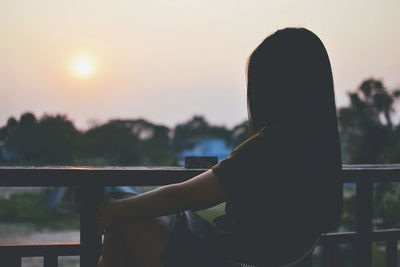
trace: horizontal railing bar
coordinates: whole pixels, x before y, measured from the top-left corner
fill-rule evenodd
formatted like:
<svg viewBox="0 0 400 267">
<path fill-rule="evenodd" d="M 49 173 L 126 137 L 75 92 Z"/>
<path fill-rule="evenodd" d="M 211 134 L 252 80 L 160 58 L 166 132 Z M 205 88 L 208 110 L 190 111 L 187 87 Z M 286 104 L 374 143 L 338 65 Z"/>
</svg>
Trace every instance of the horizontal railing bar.
<svg viewBox="0 0 400 267">
<path fill-rule="evenodd" d="M 81 253 L 81 246 L 79 242 L 75 242 L 73 243 L 47 243 L 43 244 L 39 243 L 35 244 L 10 244 L 0 245 L 0 258 L 5 257 L 3 256 L 17 255 L 20 257 L 31 257 L 52 255 L 59 256 L 79 256 Z"/>
<path fill-rule="evenodd" d="M 354 183 L 365 179 L 369 180 L 373 182 L 400 182 L 400 168 L 392 169 L 394 168 L 378 168 L 372 169 L 364 168 L 366 169 L 351 168 L 343 169 L 342 176 L 342 182 L 347 183 Z"/>
<path fill-rule="evenodd" d="M 66 186 L 99 185 L 116 186 L 120 185 L 129 186 L 153 186 L 182 182 L 207 170 L 204 169 L 186 169 L 182 167 L 132 167 L 128 168 L 122 167 L 104 167 L 100 168 L 90 167 L 48 167 L 30 168 L 20 167 L 16 168 L 0 167 L 0 187 L 17 186 L 30 186 L 34 187 L 39 186 Z"/>
<path fill-rule="evenodd" d="M 400 164 L 343 164 L 343 169 L 400 169 Z"/>
<path fill-rule="evenodd" d="M 356 232 L 345 232 L 329 233 L 322 235 L 322 236 L 318 244 L 319 245 L 332 244 L 330 243 L 348 244 L 353 243 L 362 237 L 363 238 L 371 241 L 383 241 L 396 240 L 400 240 L 400 229 L 386 229 L 384 230 L 376 230 L 369 233 L 365 233 L 361 234 Z"/>
<path fill-rule="evenodd" d="M 48 255 L 67 256 L 80 255 L 81 249 L 80 242 L 75 243 L 67 243 L 23 244 L 10 244 L 0 245 L 0 254 L 7 255 L 12 253 L 23 257 L 27 257 Z M 356 232 L 338 232 L 336 233 L 329 233 L 322 235 L 318 245 L 323 245 L 335 243 L 346 244 L 354 243 L 360 236 L 360 234 Z M 381 241 L 400 240 L 400 229 L 386 229 L 384 230 L 376 230 L 368 234 L 363 234 L 364 239 L 367 235 L 367 239 L 371 241 Z"/>
<path fill-rule="evenodd" d="M 162 185 L 184 181 L 207 170 L 205 169 L 186 169 L 182 167 L 74 167 L 0 167 L 0 187 L 17 186 L 78 186 L 95 184 L 100 185 L 114 186 L 121 185 L 127 186 L 132 185 L 138 186 L 151 185 Z M 400 165 L 343 165 L 342 181 L 346 183 L 358 182 L 362 179 L 368 179 L 374 182 L 400 182 Z"/>
</svg>

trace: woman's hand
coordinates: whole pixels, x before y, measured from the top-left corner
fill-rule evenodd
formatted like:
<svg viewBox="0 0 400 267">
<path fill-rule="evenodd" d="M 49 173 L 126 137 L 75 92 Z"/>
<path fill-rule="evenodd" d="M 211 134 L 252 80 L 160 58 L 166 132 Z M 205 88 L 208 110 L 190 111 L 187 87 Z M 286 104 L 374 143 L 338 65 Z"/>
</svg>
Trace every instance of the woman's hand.
<svg viewBox="0 0 400 267">
<path fill-rule="evenodd" d="M 98 228 L 100 233 L 104 233 L 108 227 L 109 228 L 113 223 L 114 225 L 116 218 L 116 212 L 115 214 L 116 209 L 116 205 L 118 201 L 113 195 L 108 195 L 100 204 L 98 208 L 99 218 L 97 222 Z"/>
<path fill-rule="evenodd" d="M 107 228 L 111 227 L 115 222 L 117 218 L 118 217 L 116 212 L 118 203 L 120 199 L 124 199 L 129 198 L 136 196 L 136 194 L 128 192 L 112 192 L 107 195 L 105 199 L 100 204 L 98 210 L 99 214 L 99 218 L 97 222 L 100 233 L 104 233 L 106 229 Z"/>
</svg>

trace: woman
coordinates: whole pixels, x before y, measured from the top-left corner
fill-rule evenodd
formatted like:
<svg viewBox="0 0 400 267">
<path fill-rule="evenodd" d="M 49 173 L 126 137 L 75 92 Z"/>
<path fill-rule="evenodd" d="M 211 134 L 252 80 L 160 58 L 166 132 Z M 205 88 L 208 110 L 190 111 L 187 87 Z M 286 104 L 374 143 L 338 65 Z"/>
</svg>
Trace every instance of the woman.
<svg viewBox="0 0 400 267">
<path fill-rule="evenodd" d="M 251 137 L 235 149 L 228 158 L 202 174 L 182 183 L 164 186 L 144 194 L 122 199 L 110 195 L 100 206 L 100 230 L 106 229 L 102 257 L 99 262 L 100 266 L 176 266 L 222 266 L 230 261 L 267 266 L 278 266 L 296 262 L 312 250 L 322 233 L 334 230 L 339 224 L 341 208 L 342 188 L 340 180 L 341 162 L 331 67 L 327 53 L 320 39 L 309 30 L 302 28 L 287 28 L 278 31 L 266 38 L 253 52 L 248 60 L 247 87 L 248 113 Z M 214 227 L 207 223 L 193 213 L 185 210 L 197 210 L 211 207 L 226 200 L 226 215 L 216 219 Z M 177 214 L 170 223 L 164 215 Z"/>
</svg>

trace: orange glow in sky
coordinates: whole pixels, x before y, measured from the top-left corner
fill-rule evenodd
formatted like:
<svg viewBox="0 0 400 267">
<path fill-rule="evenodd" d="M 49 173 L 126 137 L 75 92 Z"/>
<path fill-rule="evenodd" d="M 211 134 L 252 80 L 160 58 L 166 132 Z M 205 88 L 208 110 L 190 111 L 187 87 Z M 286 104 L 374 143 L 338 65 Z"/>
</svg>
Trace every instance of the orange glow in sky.
<svg viewBox="0 0 400 267">
<path fill-rule="evenodd" d="M 86 79 L 93 78 L 92 76 L 97 72 L 98 63 L 96 62 L 92 56 L 88 56 L 87 54 L 79 54 L 74 57 L 71 58 L 68 64 L 69 66 L 68 68 L 71 75 L 76 78 L 82 79 Z"/>
<path fill-rule="evenodd" d="M 86 77 L 93 73 L 93 63 L 88 59 L 83 58 L 78 60 L 77 60 L 74 66 L 74 70 L 77 75 L 81 77 Z"/>
</svg>

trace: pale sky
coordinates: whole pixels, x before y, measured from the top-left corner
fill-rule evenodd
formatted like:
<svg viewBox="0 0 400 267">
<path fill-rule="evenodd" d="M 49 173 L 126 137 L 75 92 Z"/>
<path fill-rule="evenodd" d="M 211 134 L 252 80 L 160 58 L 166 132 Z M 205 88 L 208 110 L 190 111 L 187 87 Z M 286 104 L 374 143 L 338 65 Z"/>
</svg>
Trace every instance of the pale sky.
<svg viewBox="0 0 400 267">
<path fill-rule="evenodd" d="M 114 118 L 142 118 L 169 126 L 188 120 L 193 114 L 204 115 L 210 122 L 231 127 L 247 118 L 245 72 L 246 61 L 251 52 L 266 36 L 283 27 L 292 26 L 306 27 L 316 33 L 326 46 L 333 67 L 337 105 L 342 106 L 348 104 L 346 92 L 356 89 L 363 80 L 370 77 L 382 79 L 388 88 L 400 88 L 400 0 L 339 0 L 268 1 L 244 0 L 203 0 L 199 1 L 175 0 L 162 1 L 148 0 L 139 1 L 105 0 L 1 0 L 0 5 L 0 126 L 4 125 L 10 116 L 18 118 L 24 111 L 32 111 L 38 116 L 57 113 L 66 114 L 81 129 L 87 128 L 90 120 L 101 122 Z M 79 76 L 77 68 L 87 70 L 88 74 Z M 87 61 L 79 66 L 77 62 L 82 59 Z"/>
</svg>

